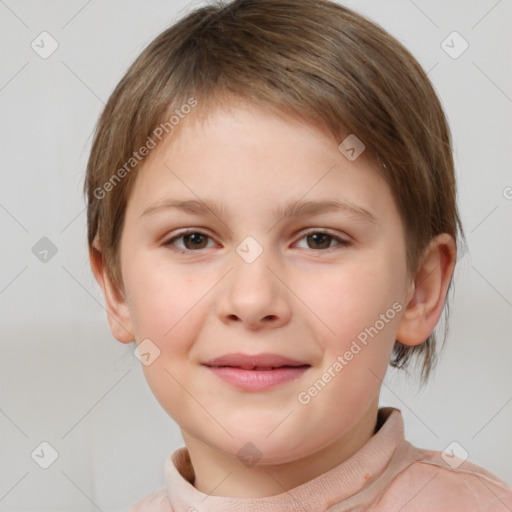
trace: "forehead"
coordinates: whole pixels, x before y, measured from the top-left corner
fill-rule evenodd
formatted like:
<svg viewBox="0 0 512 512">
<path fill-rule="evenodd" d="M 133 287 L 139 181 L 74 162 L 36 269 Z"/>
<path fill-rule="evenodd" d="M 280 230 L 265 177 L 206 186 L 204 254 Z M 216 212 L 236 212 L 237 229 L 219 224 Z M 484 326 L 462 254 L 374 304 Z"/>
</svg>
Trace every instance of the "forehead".
<svg viewBox="0 0 512 512">
<path fill-rule="evenodd" d="M 214 201 L 227 207 L 246 209 L 250 206 L 268 210 L 272 207 L 296 200 L 338 200 L 353 204 L 378 216 L 380 210 L 389 209 L 393 200 L 388 186 L 379 173 L 377 164 L 363 153 L 352 162 L 339 149 L 340 141 L 326 130 L 293 116 L 248 104 L 243 106 L 213 108 L 208 115 L 195 118 L 192 113 L 174 133 L 152 151 L 140 168 L 130 202 L 139 214 L 159 203 L 171 200 Z"/>
</svg>

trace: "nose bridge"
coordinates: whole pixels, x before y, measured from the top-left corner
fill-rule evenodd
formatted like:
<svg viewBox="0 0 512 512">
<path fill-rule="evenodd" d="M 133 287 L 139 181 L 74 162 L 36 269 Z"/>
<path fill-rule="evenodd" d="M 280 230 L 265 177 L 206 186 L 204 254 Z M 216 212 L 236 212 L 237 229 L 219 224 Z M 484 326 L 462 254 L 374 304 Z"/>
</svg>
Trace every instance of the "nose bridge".
<svg viewBox="0 0 512 512">
<path fill-rule="evenodd" d="M 260 322 L 272 320 L 276 325 L 288 320 L 290 313 L 286 289 L 275 275 L 276 271 L 280 266 L 278 258 L 274 256 L 272 249 L 263 247 L 254 237 L 246 237 L 235 249 L 232 261 L 232 269 L 225 282 L 218 303 L 218 313 L 222 320 L 237 319 L 251 326 L 257 326 Z"/>
<path fill-rule="evenodd" d="M 233 258 L 233 269 L 231 273 L 231 288 L 238 293 L 255 294 L 263 295 L 270 292 L 277 292 L 276 287 L 276 279 L 269 268 L 279 265 L 277 259 L 273 254 L 273 250 L 266 243 L 265 247 L 252 236 L 247 236 L 235 249 L 235 254 Z"/>
</svg>

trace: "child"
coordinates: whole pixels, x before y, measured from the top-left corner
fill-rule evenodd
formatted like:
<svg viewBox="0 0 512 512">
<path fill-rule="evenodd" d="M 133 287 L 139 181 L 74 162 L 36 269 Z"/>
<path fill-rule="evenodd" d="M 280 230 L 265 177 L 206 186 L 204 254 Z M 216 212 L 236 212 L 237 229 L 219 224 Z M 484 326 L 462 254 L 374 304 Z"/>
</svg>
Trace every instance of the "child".
<svg viewBox="0 0 512 512">
<path fill-rule="evenodd" d="M 379 407 L 379 392 L 388 364 L 404 369 L 413 357 L 423 361 L 422 380 L 428 379 L 435 353 L 434 329 L 442 313 L 456 261 L 456 241 L 462 234 L 458 213 L 449 127 L 435 92 L 420 66 L 407 50 L 382 29 L 351 10 L 325 0 L 237 0 L 229 4 L 199 8 L 157 37 L 133 64 L 112 95 L 100 119 L 87 168 L 88 238 L 92 270 L 104 294 L 112 333 L 123 344 L 135 340 L 148 384 L 164 409 L 178 423 L 186 446 L 175 451 L 166 462 L 164 487 L 134 506 L 131 511 L 475 511 L 512 511 L 512 489 L 494 475 L 460 457 L 451 449 L 442 453 L 416 448 L 406 441 L 400 410 Z"/>
</svg>

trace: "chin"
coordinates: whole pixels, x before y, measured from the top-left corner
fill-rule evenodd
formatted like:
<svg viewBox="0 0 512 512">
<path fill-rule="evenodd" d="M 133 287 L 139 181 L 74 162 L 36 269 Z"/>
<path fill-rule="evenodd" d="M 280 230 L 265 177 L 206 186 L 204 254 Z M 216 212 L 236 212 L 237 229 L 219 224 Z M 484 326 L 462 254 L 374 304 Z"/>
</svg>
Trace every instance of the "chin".
<svg viewBox="0 0 512 512">
<path fill-rule="evenodd" d="M 267 434 L 271 429 L 264 432 L 256 432 L 249 430 L 235 432 L 232 430 L 229 431 L 234 435 L 234 439 L 230 439 L 225 445 L 219 446 L 217 438 L 216 442 L 217 448 L 226 453 L 232 458 L 237 459 L 243 462 L 249 459 L 249 468 L 251 461 L 259 465 L 266 465 L 283 464 L 291 462 L 305 455 L 304 439 L 295 439 L 289 435 Z"/>
</svg>

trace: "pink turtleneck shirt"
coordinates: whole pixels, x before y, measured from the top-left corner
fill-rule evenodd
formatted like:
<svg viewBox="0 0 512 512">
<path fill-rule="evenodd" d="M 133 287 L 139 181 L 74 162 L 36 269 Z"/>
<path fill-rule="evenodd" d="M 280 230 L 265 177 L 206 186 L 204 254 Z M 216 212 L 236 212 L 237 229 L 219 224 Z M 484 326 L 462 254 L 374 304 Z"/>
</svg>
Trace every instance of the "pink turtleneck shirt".
<svg viewBox="0 0 512 512">
<path fill-rule="evenodd" d="M 512 488 L 486 470 L 473 464 L 439 452 L 416 448 L 405 440 L 403 421 L 400 410 L 388 407 L 379 409 L 376 433 L 360 450 L 343 463 L 310 481 L 283 493 L 269 497 L 249 498 L 222 497 L 202 493 L 193 486 L 194 472 L 186 447 L 178 448 L 167 460 L 165 466 L 165 486 L 139 502 L 124 512 L 284 512 L 289 511 L 312 512 L 346 512 L 350 511 L 403 512 L 512 512 Z"/>
</svg>

